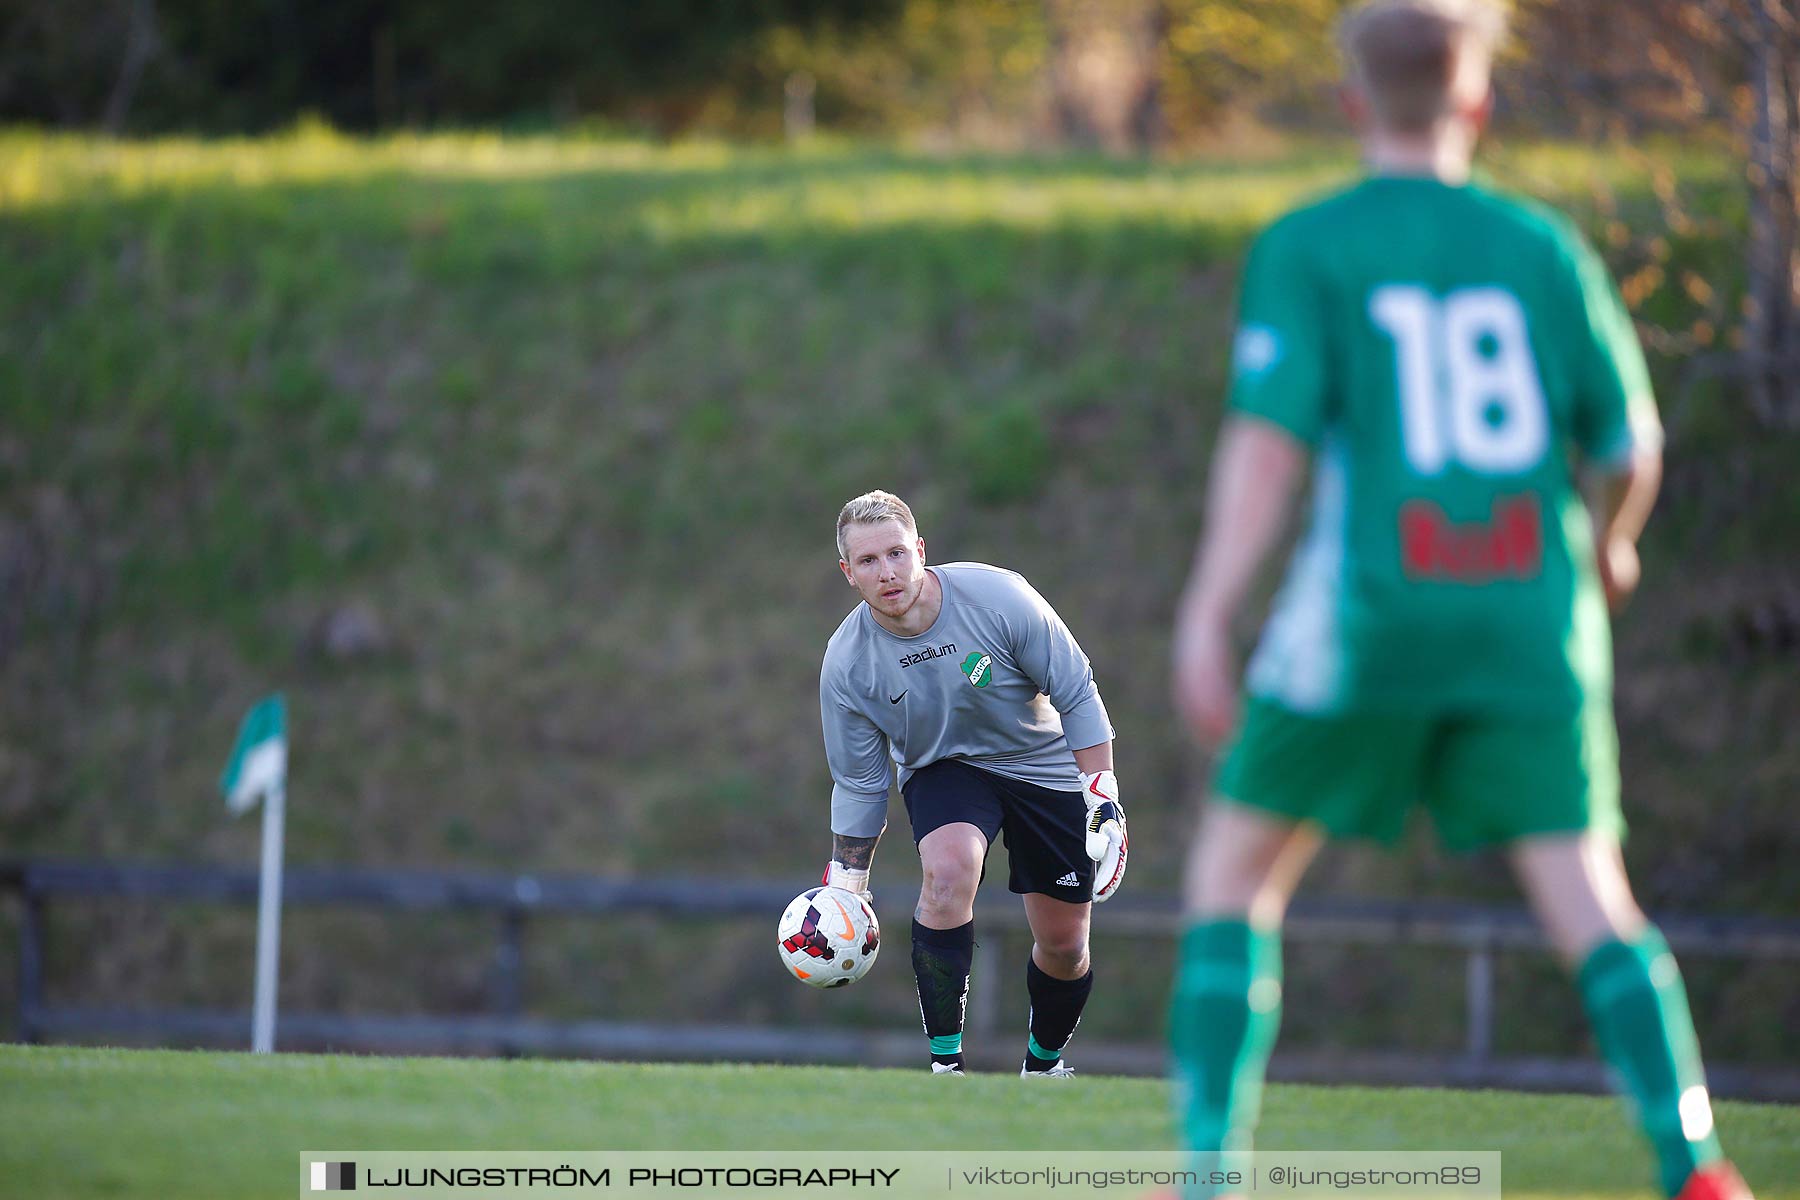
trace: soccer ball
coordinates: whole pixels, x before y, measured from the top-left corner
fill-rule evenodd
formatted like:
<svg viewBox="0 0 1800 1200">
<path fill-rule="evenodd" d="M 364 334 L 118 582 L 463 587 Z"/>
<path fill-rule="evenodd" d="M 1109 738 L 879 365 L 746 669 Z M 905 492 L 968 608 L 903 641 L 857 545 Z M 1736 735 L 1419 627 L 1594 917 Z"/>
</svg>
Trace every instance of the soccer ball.
<svg viewBox="0 0 1800 1200">
<path fill-rule="evenodd" d="M 859 896 L 841 888 L 821 886 L 808 889 L 789 903 L 778 924 L 778 945 L 783 963 L 796 978 L 810 986 L 822 988 L 844 987 L 863 977 L 875 963 L 880 943 L 879 923 L 871 906 Z"/>
</svg>

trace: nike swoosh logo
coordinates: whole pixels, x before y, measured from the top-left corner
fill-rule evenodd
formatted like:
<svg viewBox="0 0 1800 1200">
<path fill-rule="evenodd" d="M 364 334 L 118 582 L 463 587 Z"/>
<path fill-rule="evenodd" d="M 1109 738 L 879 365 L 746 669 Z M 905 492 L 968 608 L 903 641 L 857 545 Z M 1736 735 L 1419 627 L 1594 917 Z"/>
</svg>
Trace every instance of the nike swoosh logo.
<svg viewBox="0 0 1800 1200">
<path fill-rule="evenodd" d="M 833 904 L 840 909 L 844 924 L 843 938 L 847 941 L 855 942 L 855 931 L 847 911 L 842 904 L 834 899 Z"/>
<path fill-rule="evenodd" d="M 890 704 L 897 704 L 907 693 L 907 691 L 903 691 L 899 696 L 891 697 L 889 699 Z"/>
</svg>

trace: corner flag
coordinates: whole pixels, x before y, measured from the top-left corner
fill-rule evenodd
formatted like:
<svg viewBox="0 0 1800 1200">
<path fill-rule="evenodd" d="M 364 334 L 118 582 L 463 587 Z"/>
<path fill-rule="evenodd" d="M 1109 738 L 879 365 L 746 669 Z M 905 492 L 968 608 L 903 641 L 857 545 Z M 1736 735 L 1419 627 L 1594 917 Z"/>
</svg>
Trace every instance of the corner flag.
<svg viewBox="0 0 1800 1200">
<path fill-rule="evenodd" d="M 229 761 L 221 776 L 220 787 L 230 811 L 235 815 L 248 811 L 269 791 L 284 788 L 287 762 L 286 709 L 284 695 L 275 693 L 256 703 L 244 717 Z"/>
<path fill-rule="evenodd" d="M 273 1052 L 278 969 L 287 758 L 286 713 L 285 698 L 277 692 L 256 703 L 244 717 L 230 759 L 219 780 L 229 811 L 241 815 L 262 800 L 264 812 L 259 883 L 257 953 L 251 1047 L 256 1054 Z"/>
</svg>

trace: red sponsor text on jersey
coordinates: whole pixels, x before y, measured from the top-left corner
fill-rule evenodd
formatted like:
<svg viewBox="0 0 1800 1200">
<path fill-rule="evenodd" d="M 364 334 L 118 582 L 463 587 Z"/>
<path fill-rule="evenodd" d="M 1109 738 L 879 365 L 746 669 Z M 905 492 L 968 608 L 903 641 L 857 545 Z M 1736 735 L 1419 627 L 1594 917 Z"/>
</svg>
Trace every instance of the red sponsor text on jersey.
<svg viewBox="0 0 1800 1200">
<path fill-rule="evenodd" d="M 1522 580 L 1535 578 L 1541 573 L 1544 545 L 1541 508 L 1536 494 L 1495 498 L 1487 522 L 1458 523 L 1450 520 L 1436 503 L 1417 499 L 1402 504 L 1399 515 L 1402 562 L 1408 578 L 1474 584 L 1506 579 Z"/>
</svg>

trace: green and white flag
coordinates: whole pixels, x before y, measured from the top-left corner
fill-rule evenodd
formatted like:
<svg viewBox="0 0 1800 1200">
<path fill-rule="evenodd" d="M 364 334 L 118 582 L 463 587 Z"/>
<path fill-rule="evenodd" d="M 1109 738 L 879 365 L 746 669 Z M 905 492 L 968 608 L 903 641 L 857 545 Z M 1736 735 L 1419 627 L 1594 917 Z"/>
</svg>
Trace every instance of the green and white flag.
<svg viewBox="0 0 1800 1200">
<path fill-rule="evenodd" d="M 244 717 L 229 761 L 220 779 L 220 787 L 230 811 L 235 814 L 246 812 L 268 793 L 285 787 L 287 764 L 286 711 L 284 695 L 275 693 L 257 702 Z"/>
</svg>

